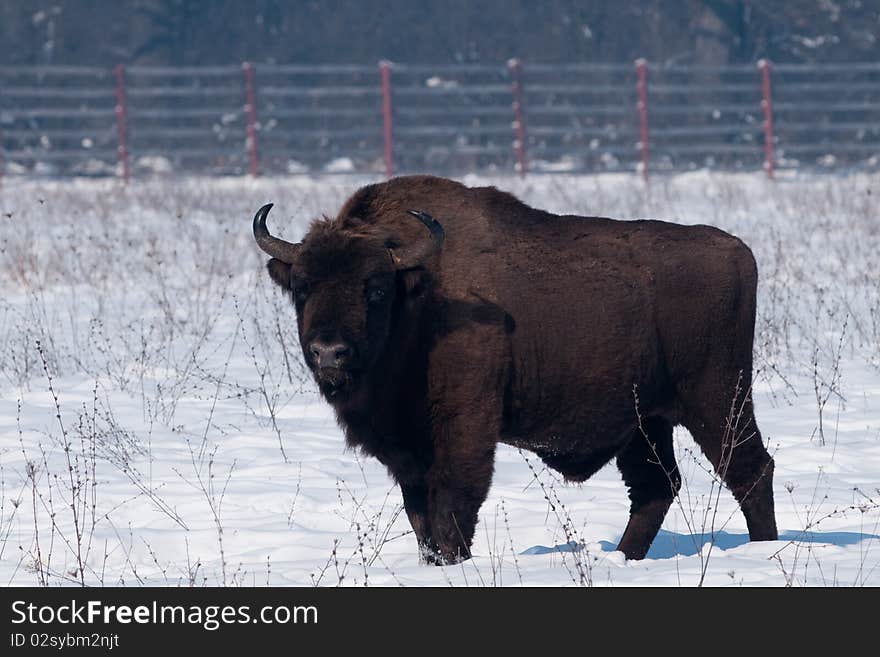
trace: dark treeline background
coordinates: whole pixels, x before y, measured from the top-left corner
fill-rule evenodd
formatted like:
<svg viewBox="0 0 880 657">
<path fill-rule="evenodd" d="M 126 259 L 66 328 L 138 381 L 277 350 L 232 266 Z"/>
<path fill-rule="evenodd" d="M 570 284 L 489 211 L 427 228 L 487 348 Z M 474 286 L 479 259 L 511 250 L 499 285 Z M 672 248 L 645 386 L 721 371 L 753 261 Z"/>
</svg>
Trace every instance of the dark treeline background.
<svg viewBox="0 0 880 657">
<path fill-rule="evenodd" d="M 370 63 L 382 59 L 411 63 L 498 62 L 517 55 L 527 62 L 625 62 L 641 56 L 658 63 L 724 64 L 752 62 L 766 56 L 777 62 L 872 61 L 880 57 L 880 0 L 385 0 L 0 0 L 0 65 L 79 64 L 108 66 L 116 63 L 166 65 L 227 64 L 245 61 L 287 63 Z"/>
</svg>

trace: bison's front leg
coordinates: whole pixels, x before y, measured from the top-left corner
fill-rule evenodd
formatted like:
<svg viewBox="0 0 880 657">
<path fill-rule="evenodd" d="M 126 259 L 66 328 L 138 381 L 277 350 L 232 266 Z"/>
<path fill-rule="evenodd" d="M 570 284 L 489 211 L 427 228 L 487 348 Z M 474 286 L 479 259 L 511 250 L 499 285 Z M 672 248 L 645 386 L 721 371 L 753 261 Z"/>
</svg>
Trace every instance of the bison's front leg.
<svg viewBox="0 0 880 657">
<path fill-rule="evenodd" d="M 407 484 L 401 483 L 401 489 L 405 510 L 418 542 L 420 562 L 425 563 L 435 563 L 437 559 L 437 554 L 433 541 L 428 506 L 428 489 L 426 483 Z"/>
<path fill-rule="evenodd" d="M 500 433 L 503 403 L 500 382 L 505 380 L 505 347 L 503 325 L 492 323 L 467 323 L 467 318 L 461 318 L 464 327 L 454 331 L 438 342 L 429 358 L 429 401 L 433 458 L 426 476 L 428 487 L 428 507 L 433 545 L 443 563 L 454 563 L 471 557 L 470 548 L 475 529 L 479 508 L 487 497 L 493 474 L 495 449 Z"/>
<path fill-rule="evenodd" d="M 428 473 L 428 504 L 432 541 L 438 557 L 437 564 L 456 563 L 471 556 L 470 548 L 476 525 L 479 508 L 486 499 L 492 480 L 495 445 L 494 440 L 486 440 L 486 434 L 473 434 L 473 426 L 467 431 L 463 426 L 447 427 L 444 437 L 436 447 L 434 464 Z"/>
</svg>

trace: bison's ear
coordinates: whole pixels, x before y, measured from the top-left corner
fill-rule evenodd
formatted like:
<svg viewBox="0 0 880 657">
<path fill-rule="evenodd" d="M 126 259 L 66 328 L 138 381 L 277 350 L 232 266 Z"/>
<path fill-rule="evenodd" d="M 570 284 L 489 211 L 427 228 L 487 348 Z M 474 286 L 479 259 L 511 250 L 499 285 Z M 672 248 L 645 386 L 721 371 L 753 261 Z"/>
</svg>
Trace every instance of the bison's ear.
<svg viewBox="0 0 880 657">
<path fill-rule="evenodd" d="M 444 229 L 438 221 L 426 213 L 416 210 L 408 210 L 407 212 L 415 217 L 430 231 L 430 235 L 413 244 L 403 247 L 389 249 L 389 254 L 396 269 L 401 270 L 412 269 L 423 266 L 424 262 L 441 248 L 445 237 Z"/>
<path fill-rule="evenodd" d="M 275 258 L 271 258 L 267 264 L 267 269 L 271 279 L 279 286 L 286 290 L 290 290 L 291 276 L 291 267 L 290 265 Z"/>
</svg>

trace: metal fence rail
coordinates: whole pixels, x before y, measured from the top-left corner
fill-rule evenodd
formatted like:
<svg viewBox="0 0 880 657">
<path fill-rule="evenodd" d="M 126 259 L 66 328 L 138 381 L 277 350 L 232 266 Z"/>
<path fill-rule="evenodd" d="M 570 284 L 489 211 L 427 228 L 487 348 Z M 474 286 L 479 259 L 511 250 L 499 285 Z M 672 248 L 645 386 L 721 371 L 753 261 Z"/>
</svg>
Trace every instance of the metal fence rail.
<svg viewBox="0 0 880 657">
<path fill-rule="evenodd" d="M 246 135 L 245 91 L 242 67 L 186 68 L 131 67 L 116 70 L 121 78 L 117 93 L 120 105 L 125 116 L 128 139 L 119 143 L 126 151 L 125 155 L 138 170 L 171 171 L 209 171 L 213 173 L 237 174 L 246 168 L 247 152 L 243 145 Z"/>
<path fill-rule="evenodd" d="M 880 64 L 776 65 L 762 61 L 755 65 L 718 67 L 660 66 L 640 60 L 631 65 L 591 64 L 544 65 L 512 60 L 503 64 L 422 66 L 400 64 L 307 66 L 269 64 L 211 67 L 0 67 L 0 175 L 114 175 L 123 177 L 169 173 L 241 174 L 392 172 L 429 171 L 452 174 L 476 170 L 501 172 L 616 171 L 667 172 L 706 167 L 740 170 L 816 167 L 877 167 L 880 156 Z"/>
<path fill-rule="evenodd" d="M 69 175 L 105 175 L 116 173 L 118 139 L 113 71 L 98 68 L 60 67 L 1 67 L 0 72 L 0 164 L 4 174 L 25 173 L 47 175 L 63 172 Z"/>
<path fill-rule="evenodd" d="M 374 66 L 335 66 L 313 67 L 260 65 L 255 67 L 256 91 L 259 121 L 256 127 L 261 155 L 260 169 L 269 172 L 314 172 L 343 173 L 381 168 L 383 153 L 383 139 L 382 90 L 379 70 Z"/>
</svg>

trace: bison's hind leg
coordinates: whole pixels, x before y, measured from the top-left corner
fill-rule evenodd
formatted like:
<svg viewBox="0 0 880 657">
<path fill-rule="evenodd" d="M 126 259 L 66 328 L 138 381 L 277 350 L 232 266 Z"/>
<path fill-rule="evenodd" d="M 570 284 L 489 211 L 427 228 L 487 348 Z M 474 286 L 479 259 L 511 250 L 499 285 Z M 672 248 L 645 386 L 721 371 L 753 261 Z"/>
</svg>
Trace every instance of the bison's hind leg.
<svg viewBox="0 0 880 657">
<path fill-rule="evenodd" d="M 681 482 L 673 451 L 672 424 L 662 417 L 648 417 L 643 420 L 641 427 L 636 430 L 632 439 L 617 456 L 617 465 L 629 490 L 631 504 L 630 519 L 618 546 L 628 559 L 643 559 L 659 530 L 670 506 L 679 490 Z"/>
</svg>

